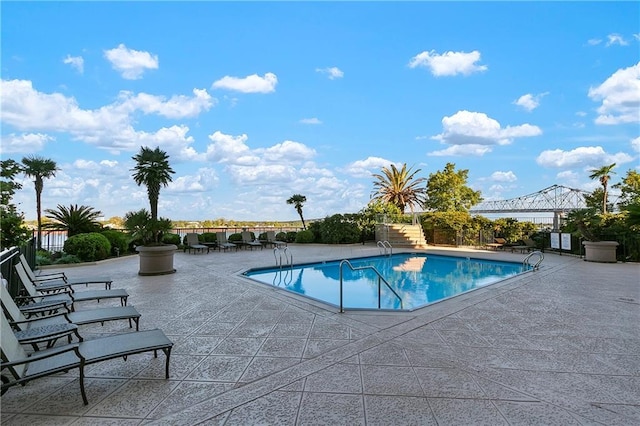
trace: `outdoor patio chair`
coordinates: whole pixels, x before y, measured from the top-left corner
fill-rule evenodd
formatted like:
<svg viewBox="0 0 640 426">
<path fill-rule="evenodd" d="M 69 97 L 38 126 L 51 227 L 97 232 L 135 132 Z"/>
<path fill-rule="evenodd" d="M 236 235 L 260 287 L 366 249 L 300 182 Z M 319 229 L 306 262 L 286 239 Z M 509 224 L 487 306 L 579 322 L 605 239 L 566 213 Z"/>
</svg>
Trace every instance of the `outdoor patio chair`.
<svg viewBox="0 0 640 426">
<path fill-rule="evenodd" d="M 92 300 L 100 301 L 102 299 L 120 299 L 121 306 L 126 306 L 129 295 L 125 289 L 92 290 L 80 291 L 74 291 L 71 285 L 66 284 L 62 281 L 55 284 L 51 282 L 42 285 L 38 287 L 31 281 L 22 263 L 17 263 L 15 267 L 19 280 L 26 291 L 29 297 L 35 301 L 58 300 L 70 300 L 72 304 L 72 310 L 74 310 L 73 303 Z"/>
<path fill-rule="evenodd" d="M 241 233 L 242 237 L 242 242 L 243 244 L 251 249 L 259 247 L 260 249 L 264 249 L 262 243 L 253 239 L 250 231 L 244 231 Z"/>
<path fill-rule="evenodd" d="M 276 239 L 276 235 L 275 231 L 267 231 L 266 234 L 267 239 L 266 241 L 273 246 L 279 247 L 284 246 L 288 244 L 284 241 L 280 241 Z"/>
<path fill-rule="evenodd" d="M 25 385 L 28 381 L 77 368 L 79 372 L 79 384 L 84 405 L 88 405 L 84 382 L 84 369 L 86 365 L 121 357 L 126 361 L 130 355 L 153 351 L 156 358 L 159 350 L 163 351 L 166 357 L 165 372 L 165 378 L 169 379 L 169 370 L 170 354 L 173 344 L 163 332 L 158 329 L 108 336 L 52 348 L 32 353 L 28 356 L 14 334 L 9 323 L 5 317 L 1 315 L 0 344 L 2 355 L 1 372 L 2 380 L 1 391 L 2 395 L 11 387 L 18 384 Z"/>
<path fill-rule="evenodd" d="M 0 298 L 2 307 L 6 313 L 8 319 L 13 326 L 17 327 L 21 330 L 54 324 L 72 323 L 78 325 L 82 325 L 98 323 L 103 324 L 108 321 L 125 320 L 129 320 L 129 326 L 133 328 L 133 322 L 135 322 L 136 330 L 139 330 L 139 321 L 141 314 L 132 306 L 125 306 L 85 310 L 70 312 L 59 312 L 55 314 L 47 314 L 50 309 L 49 307 L 43 307 L 41 312 L 32 312 L 33 317 L 26 318 L 14 301 L 8 291 L 4 286 L 0 285 L 2 293 Z"/>
<path fill-rule="evenodd" d="M 216 232 L 216 237 L 218 249 L 221 250 L 236 249 L 237 252 L 237 245 L 233 243 L 228 242 L 225 232 Z"/>
<path fill-rule="evenodd" d="M 46 285 L 47 282 L 56 282 L 58 285 L 62 281 L 71 286 L 82 285 L 88 286 L 90 284 L 104 284 L 106 289 L 111 289 L 112 279 L 105 277 L 84 277 L 73 278 L 67 277 L 64 272 L 56 272 L 36 275 L 30 266 L 23 254 L 21 254 L 19 262 L 22 264 L 27 274 L 33 283 L 38 287 L 41 285 Z"/>
<path fill-rule="evenodd" d="M 209 246 L 200 243 L 198 237 L 198 233 L 186 233 L 186 243 L 184 251 L 188 250 L 190 254 L 192 249 L 196 253 L 199 251 L 204 252 L 205 249 L 209 254 Z"/>
</svg>

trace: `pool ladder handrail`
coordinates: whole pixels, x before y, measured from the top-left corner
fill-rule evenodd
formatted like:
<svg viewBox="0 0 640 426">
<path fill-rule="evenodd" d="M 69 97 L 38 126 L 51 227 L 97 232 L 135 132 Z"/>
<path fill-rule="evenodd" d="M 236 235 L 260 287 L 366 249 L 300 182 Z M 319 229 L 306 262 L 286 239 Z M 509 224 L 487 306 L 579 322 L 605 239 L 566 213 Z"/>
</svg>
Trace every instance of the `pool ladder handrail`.
<svg viewBox="0 0 640 426">
<path fill-rule="evenodd" d="M 389 241 L 385 240 L 384 241 L 380 240 L 378 242 L 377 240 L 377 245 L 380 249 L 381 254 L 386 255 L 388 254 L 391 255 L 393 254 L 393 250 L 392 246 Z M 387 253 L 387 249 L 389 249 L 389 253 Z"/>
<path fill-rule="evenodd" d="M 345 312 L 344 311 L 343 304 L 343 267 L 346 263 L 352 271 L 365 270 L 373 270 L 378 277 L 378 309 L 381 309 L 381 282 L 384 282 L 391 292 L 399 299 L 400 303 L 400 309 L 403 309 L 403 303 L 402 299 L 394 289 L 390 285 L 377 269 L 373 266 L 353 267 L 350 261 L 345 259 L 340 262 L 339 267 L 340 302 L 339 311 L 341 313 Z"/>
<path fill-rule="evenodd" d="M 544 256 L 542 252 L 538 250 L 535 250 L 527 255 L 523 260 L 523 267 L 529 266 L 530 268 L 531 266 L 533 270 L 538 270 L 540 265 L 544 259 Z M 530 259 L 533 255 L 538 255 L 538 259 L 536 263 L 532 266 L 529 261 Z"/>
<path fill-rule="evenodd" d="M 291 252 L 290 254 L 287 246 L 281 247 L 277 245 L 274 249 L 274 257 L 276 262 L 276 266 L 282 268 L 283 264 L 282 259 L 284 253 L 285 262 L 286 260 L 289 267 L 293 267 L 293 256 Z M 279 256 L 276 254 L 278 252 Z"/>
</svg>

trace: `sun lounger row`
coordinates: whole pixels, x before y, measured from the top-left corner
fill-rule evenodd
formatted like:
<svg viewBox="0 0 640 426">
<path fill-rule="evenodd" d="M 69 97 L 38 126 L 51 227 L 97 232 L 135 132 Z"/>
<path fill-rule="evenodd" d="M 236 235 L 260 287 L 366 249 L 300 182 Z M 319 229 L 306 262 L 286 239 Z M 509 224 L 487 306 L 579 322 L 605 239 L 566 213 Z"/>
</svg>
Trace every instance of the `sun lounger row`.
<svg viewBox="0 0 640 426">
<path fill-rule="evenodd" d="M 49 274 L 37 277 L 23 258 L 15 267 L 27 295 L 19 299 L 19 306 L 4 286 L 0 285 L 0 297 L 4 314 L 0 315 L 2 322 L 1 339 L 2 365 L 2 395 L 9 387 L 52 374 L 79 368 L 81 392 L 84 404 L 88 404 L 84 384 L 84 367 L 93 363 L 122 357 L 126 360 L 129 355 L 153 351 L 155 357 L 160 349 L 166 354 L 165 377 L 169 378 L 169 366 L 170 354 L 173 344 L 160 329 L 139 331 L 140 313 L 132 306 L 127 305 L 128 293 L 123 289 L 111 289 L 112 280 L 99 278 L 71 280 L 63 274 Z M 131 328 L 135 322 L 136 331 L 88 340 L 83 339 L 78 326 L 127 319 Z M 99 301 L 103 299 L 119 299 L 121 306 L 82 310 L 74 310 L 74 302 L 94 300 Z M 77 291 L 71 287 L 82 284 L 105 284 L 105 290 Z M 63 337 L 70 343 L 60 346 L 54 346 Z M 28 353 L 21 345 L 30 345 L 34 352 Z M 72 343 L 74 336 L 79 343 Z M 31 281 L 31 275 L 37 278 Z"/>
</svg>

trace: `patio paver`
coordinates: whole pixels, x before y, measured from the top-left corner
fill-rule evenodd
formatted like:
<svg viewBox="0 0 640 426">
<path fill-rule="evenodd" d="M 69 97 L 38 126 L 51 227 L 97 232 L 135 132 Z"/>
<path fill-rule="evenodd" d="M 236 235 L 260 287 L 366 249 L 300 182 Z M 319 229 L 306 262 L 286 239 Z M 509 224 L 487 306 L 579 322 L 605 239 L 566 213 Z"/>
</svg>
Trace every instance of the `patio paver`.
<svg viewBox="0 0 640 426">
<path fill-rule="evenodd" d="M 50 425 L 149 424 L 169 425 L 220 424 L 483 424 L 640 424 L 640 266 L 636 264 L 594 264 L 574 257 L 547 254 L 541 269 L 408 313 L 356 311 L 339 314 L 336 308 L 286 293 L 241 277 L 239 273 L 251 267 L 274 265 L 271 250 L 248 252 L 213 252 L 198 257 L 177 251 L 175 259 L 176 274 L 156 277 L 138 277 L 136 256 L 67 269 L 68 275 L 111 275 L 114 288 L 127 288 L 130 303 L 142 313 L 141 329 L 160 328 L 175 342 L 169 380 L 164 379 L 162 354 L 155 360 L 149 353 L 87 367 L 88 406 L 82 406 L 77 380 L 71 372 L 9 389 L 1 399 L 2 425 L 45 424 Z M 378 254 L 375 246 L 290 245 L 297 263 Z M 504 252 L 431 249 L 427 252 L 521 261 L 524 255 Z M 124 321 L 80 328 L 86 338 L 131 331 Z"/>
</svg>

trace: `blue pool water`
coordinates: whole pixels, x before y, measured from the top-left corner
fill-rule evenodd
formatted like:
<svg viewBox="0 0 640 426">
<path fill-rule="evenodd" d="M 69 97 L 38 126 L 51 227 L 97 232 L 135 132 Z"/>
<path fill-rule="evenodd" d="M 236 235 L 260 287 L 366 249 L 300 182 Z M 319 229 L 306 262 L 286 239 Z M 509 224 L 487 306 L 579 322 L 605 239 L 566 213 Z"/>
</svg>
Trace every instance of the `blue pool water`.
<svg viewBox="0 0 640 426">
<path fill-rule="evenodd" d="M 388 256 L 381 256 L 358 258 L 349 260 L 353 267 L 374 266 L 400 297 L 403 309 L 413 309 L 497 282 L 525 271 L 523 264 L 448 256 L 405 253 Z M 293 267 L 252 269 L 243 274 L 249 278 L 328 303 L 339 306 L 339 287 L 340 261 L 318 263 L 298 265 Z M 343 304 L 345 308 L 378 309 L 378 278 L 373 270 L 352 270 L 345 264 L 343 270 Z M 381 287 L 381 309 L 401 309 L 401 304 L 397 297 L 382 282 Z"/>
</svg>

